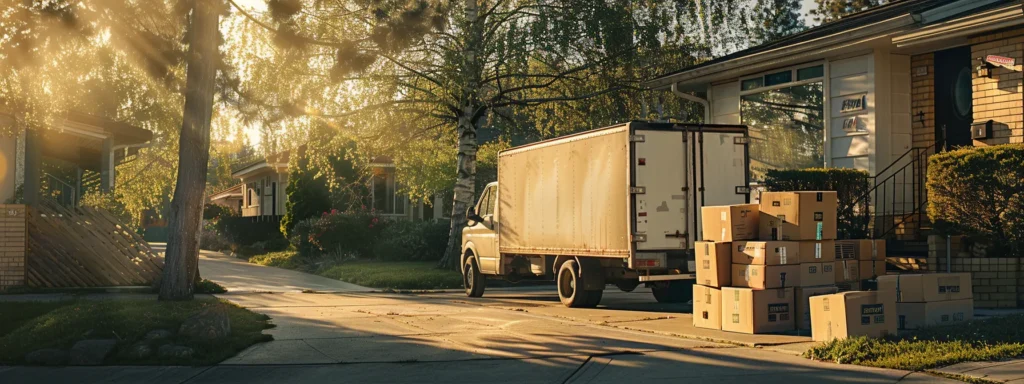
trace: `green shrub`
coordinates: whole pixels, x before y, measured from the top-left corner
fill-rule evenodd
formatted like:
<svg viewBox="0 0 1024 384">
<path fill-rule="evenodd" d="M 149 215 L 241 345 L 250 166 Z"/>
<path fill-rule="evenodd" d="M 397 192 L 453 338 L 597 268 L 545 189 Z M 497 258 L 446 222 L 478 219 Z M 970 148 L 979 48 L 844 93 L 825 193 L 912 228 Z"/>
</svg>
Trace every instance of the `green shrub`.
<svg viewBox="0 0 1024 384">
<path fill-rule="evenodd" d="M 232 250 L 237 252 L 249 248 L 258 243 L 263 243 L 263 251 L 278 251 L 287 248 L 288 243 L 281 233 L 279 227 L 279 220 L 273 217 L 220 217 L 215 223 L 216 232 L 223 236 L 232 245 Z"/>
<path fill-rule="evenodd" d="M 443 255 L 446 246 L 449 226 L 445 223 L 441 223 L 429 221 L 395 221 L 386 224 L 373 250 L 374 257 L 380 260 L 395 261 L 439 261 Z"/>
<path fill-rule="evenodd" d="M 211 220 L 215 219 L 219 217 L 225 217 L 236 216 L 235 212 L 229 208 L 216 204 L 205 204 L 203 212 L 203 220 Z"/>
<path fill-rule="evenodd" d="M 934 155 L 929 158 L 927 187 L 928 195 L 928 215 L 939 230 L 961 233 L 986 247 L 987 254 L 994 257 L 1024 257 L 1024 144 L 1008 144 L 999 146 L 966 148 Z"/>
<path fill-rule="evenodd" d="M 866 195 L 870 187 L 868 172 L 859 170 L 838 168 L 811 168 L 795 170 L 769 170 L 766 175 L 765 186 L 767 191 L 836 191 L 838 199 L 838 236 L 842 239 L 868 238 L 868 224 L 870 219 L 868 215 L 870 200 Z"/>
<path fill-rule="evenodd" d="M 369 212 L 341 212 L 333 209 L 331 212 L 325 212 L 318 218 L 303 220 L 294 227 L 291 242 L 300 252 L 311 256 L 329 253 L 339 253 L 364 258 L 369 258 L 373 256 L 373 248 L 385 223 L 375 213 Z"/>
</svg>

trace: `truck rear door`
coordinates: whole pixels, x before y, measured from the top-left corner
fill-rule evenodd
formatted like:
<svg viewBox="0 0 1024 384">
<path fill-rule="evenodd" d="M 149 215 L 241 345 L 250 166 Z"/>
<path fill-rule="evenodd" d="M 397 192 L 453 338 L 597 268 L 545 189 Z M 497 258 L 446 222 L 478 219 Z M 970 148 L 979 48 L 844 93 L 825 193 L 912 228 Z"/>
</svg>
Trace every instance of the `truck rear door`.
<svg viewBox="0 0 1024 384">
<path fill-rule="evenodd" d="M 749 165 L 746 143 L 746 134 L 742 132 L 732 132 L 726 129 L 716 130 L 710 128 L 694 134 L 697 139 L 692 149 L 697 152 L 695 157 L 701 159 L 695 170 L 696 186 L 694 196 L 697 200 L 695 205 L 699 207 L 740 204 L 749 203 L 748 175 Z M 693 211 L 693 222 L 701 223 L 700 208 Z M 699 240 L 700 233 L 696 233 L 693 240 Z"/>
<path fill-rule="evenodd" d="M 635 233 L 644 235 L 645 239 L 637 240 L 637 250 L 643 251 L 660 250 L 675 250 L 688 248 L 686 222 L 687 216 L 687 188 L 684 165 L 688 163 L 684 149 L 683 136 L 684 132 L 674 131 L 636 130 L 633 137 L 634 149 L 631 160 L 635 187 L 633 191 L 634 207 Z"/>
</svg>

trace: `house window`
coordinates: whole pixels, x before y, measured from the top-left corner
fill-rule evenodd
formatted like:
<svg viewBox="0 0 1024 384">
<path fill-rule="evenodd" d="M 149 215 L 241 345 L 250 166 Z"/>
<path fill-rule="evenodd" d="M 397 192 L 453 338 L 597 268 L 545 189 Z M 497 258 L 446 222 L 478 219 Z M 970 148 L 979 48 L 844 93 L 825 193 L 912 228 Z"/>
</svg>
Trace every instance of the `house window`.
<svg viewBox="0 0 1024 384">
<path fill-rule="evenodd" d="M 765 173 L 772 169 L 797 169 L 824 166 L 824 144 L 825 140 L 824 117 L 824 71 L 822 66 L 811 66 L 776 72 L 763 76 L 765 87 L 745 90 L 741 93 L 741 122 L 748 126 L 751 139 L 749 151 L 751 163 L 751 179 L 756 182 L 764 181 Z M 797 81 L 792 81 L 794 73 Z"/>
<path fill-rule="evenodd" d="M 394 173 L 388 172 L 375 175 L 372 180 L 373 200 L 374 209 L 381 214 L 394 215 L 404 215 L 406 207 L 406 197 L 396 192 L 399 186 L 396 181 Z"/>
</svg>

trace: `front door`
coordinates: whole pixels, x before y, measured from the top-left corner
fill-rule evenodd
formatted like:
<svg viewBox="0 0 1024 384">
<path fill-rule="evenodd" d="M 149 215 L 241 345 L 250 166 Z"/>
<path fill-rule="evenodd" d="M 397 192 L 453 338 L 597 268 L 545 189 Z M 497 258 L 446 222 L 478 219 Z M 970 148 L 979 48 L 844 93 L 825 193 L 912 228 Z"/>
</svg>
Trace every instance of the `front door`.
<svg viewBox="0 0 1024 384">
<path fill-rule="evenodd" d="M 477 215 L 483 219 L 464 229 L 467 239 L 474 243 L 478 264 L 482 273 L 487 274 L 496 274 L 498 270 L 498 262 L 499 258 L 497 246 L 497 218 L 495 214 L 497 202 L 497 184 L 491 184 L 485 188 L 476 207 Z"/>
<path fill-rule="evenodd" d="M 936 52 L 934 57 L 935 69 L 935 132 L 937 151 L 972 145 L 971 132 L 971 126 L 973 122 L 972 97 L 972 67 L 971 50 L 969 46 Z"/>
</svg>

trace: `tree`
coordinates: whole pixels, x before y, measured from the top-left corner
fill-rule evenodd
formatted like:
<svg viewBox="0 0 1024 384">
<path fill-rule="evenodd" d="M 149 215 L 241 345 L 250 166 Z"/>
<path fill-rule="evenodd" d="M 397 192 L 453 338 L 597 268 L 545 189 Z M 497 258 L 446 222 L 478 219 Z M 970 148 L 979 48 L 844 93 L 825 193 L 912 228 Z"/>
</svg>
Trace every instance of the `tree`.
<svg viewBox="0 0 1024 384">
<path fill-rule="evenodd" d="M 815 0 L 816 7 L 809 12 L 814 16 L 815 22 L 821 24 L 837 20 L 847 15 L 869 9 L 883 4 L 887 2 L 886 0 Z"/>
<path fill-rule="evenodd" d="M 207 169 L 209 161 L 210 131 L 217 74 L 217 67 L 220 62 L 219 52 L 220 36 L 218 29 L 220 13 L 224 10 L 219 0 L 193 0 L 188 31 L 188 50 L 184 109 L 179 142 L 179 164 L 174 194 L 171 204 L 168 223 L 168 241 L 159 295 L 159 300 L 189 300 L 193 298 L 194 283 L 199 279 L 198 263 L 199 232 L 205 195 Z"/>
<path fill-rule="evenodd" d="M 331 145 L 330 131 L 320 128 L 313 133 L 307 143 L 293 150 L 293 155 L 290 160 L 285 213 L 281 220 L 281 230 L 286 238 L 290 238 L 292 229 L 299 221 L 319 215 L 334 208 L 343 211 L 350 211 L 361 208 L 366 202 L 367 192 L 366 188 L 367 182 L 363 169 L 355 165 L 356 148 L 353 141 L 341 138 L 343 142 L 336 146 Z M 328 152 L 327 156 L 312 156 L 317 152 Z"/>
<path fill-rule="evenodd" d="M 751 37 L 755 45 L 766 43 L 800 32 L 806 28 L 799 14 L 801 8 L 800 1 L 796 0 L 758 0 L 751 15 L 752 22 L 751 31 Z"/>
<path fill-rule="evenodd" d="M 328 5 L 294 0 L 268 1 L 270 20 L 262 19 L 234 4 L 248 20 L 244 24 L 273 31 L 272 58 L 248 57 L 249 82 L 238 91 L 242 95 L 263 94 L 263 100 L 250 97 L 242 108 L 254 114 L 299 120 L 318 117 L 358 138 L 361 153 L 410 154 L 404 147 L 428 147 L 430 142 L 447 143 L 454 156 L 449 173 L 454 176 L 452 217 L 448 250 L 440 265 L 454 269 L 459 259 L 461 231 L 466 222 L 464 213 L 474 200 L 479 130 L 485 126 L 515 126 L 522 123 L 520 112 L 545 105 L 574 102 L 637 87 L 639 71 L 619 71 L 620 66 L 656 55 L 665 39 L 675 35 L 670 29 L 670 7 L 643 1 L 596 2 L 579 0 L 536 1 L 532 0 L 467 0 L 449 3 L 356 0 Z M 306 80 L 299 84 L 279 81 L 288 74 Z M 397 157 L 400 165 L 408 159 Z"/>
</svg>

